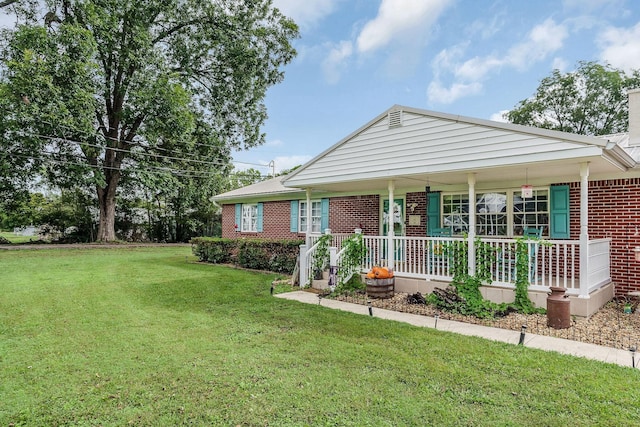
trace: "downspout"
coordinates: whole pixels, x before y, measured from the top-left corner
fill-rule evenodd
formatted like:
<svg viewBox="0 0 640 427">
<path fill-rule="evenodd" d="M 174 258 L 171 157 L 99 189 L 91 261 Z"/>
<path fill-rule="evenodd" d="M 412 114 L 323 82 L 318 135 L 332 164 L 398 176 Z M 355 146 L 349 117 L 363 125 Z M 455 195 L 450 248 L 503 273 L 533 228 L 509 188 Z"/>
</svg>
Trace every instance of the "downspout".
<svg viewBox="0 0 640 427">
<path fill-rule="evenodd" d="M 393 180 L 389 180 L 388 185 L 388 195 L 389 199 L 388 208 L 387 241 L 387 267 L 395 269 L 395 258 L 394 243 L 393 239 L 394 235 L 394 223 L 393 219 L 394 209 L 394 192 L 395 186 Z"/>
<path fill-rule="evenodd" d="M 580 257 L 579 261 L 580 267 L 580 279 L 579 281 L 580 291 L 579 298 L 589 298 L 589 248 L 588 225 L 588 188 L 589 166 L 588 162 L 580 163 L 580 174 L 581 178 L 580 191 L 580 238 L 579 242 L 580 246 Z"/>
<path fill-rule="evenodd" d="M 468 243 L 468 275 L 475 276 L 475 264 L 476 266 L 475 257 L 475 247 L 476 225 L 476 195 L 475 191 L 476 177 L 474 173 L 469 173 L 468 176 L 469 208 L 469 220 Z"/>
</svg>

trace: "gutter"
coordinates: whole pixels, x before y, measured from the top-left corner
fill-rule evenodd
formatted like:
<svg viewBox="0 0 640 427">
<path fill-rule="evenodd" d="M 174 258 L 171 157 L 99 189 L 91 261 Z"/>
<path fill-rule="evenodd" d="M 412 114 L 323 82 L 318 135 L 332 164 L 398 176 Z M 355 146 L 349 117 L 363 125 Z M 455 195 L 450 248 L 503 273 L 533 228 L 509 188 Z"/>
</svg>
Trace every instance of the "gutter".
<svg viewBox="0 0 640 427">
<path fill-rule="evenodd" d="M 637 168 L 638 164 L 634 158 L 623 148 L 617 144 L 609 140 L 603 151 L 603 157 L 611 162 L 626 172 L 629 169 Z"/>
</svg>

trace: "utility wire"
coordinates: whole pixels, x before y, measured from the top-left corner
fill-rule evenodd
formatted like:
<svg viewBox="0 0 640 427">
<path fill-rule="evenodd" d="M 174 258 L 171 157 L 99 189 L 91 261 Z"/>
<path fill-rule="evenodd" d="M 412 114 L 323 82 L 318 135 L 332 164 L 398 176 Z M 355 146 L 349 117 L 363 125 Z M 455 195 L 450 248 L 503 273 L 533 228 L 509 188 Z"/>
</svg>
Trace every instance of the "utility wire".
<svg viewBox="0 0 640 427">
<path fill-rule="evenodd" d="M 229 164 L 219 161 L 206 161 L 195 159 L 188 159 L 170 156 L 159 155 L 151 153 L 139 152 L 112 147 L 104 147 L 96 144 L 92 144 L 69 139 L 65 137 L 55 137 L 34 133 L 26 134 L 21 130 L 20 133 L 24 136 L 28 136 L 51 140 L 62 140 L 66 142 L 70 142 L 96 148 L 109 149 L 114 151 L 126 153 L 137 156 L 148 156 L 156 158 L 189 162 L 197 163 L 212 166 L 225 166 Z"/>
<path fill-rule="evenodd" d="M 114 141 L 119 143 L 121 141 L 117 138 L 109 137 L 102 134 L 94 133 L 94 134 L 66 125 L 58 124 L 54 124 L 48 121 L 43 120 L 42 123 L 46 123 L 53 127 L 61 128 L 65 128 L 73 132 L 84 134 L 91 137 L 98 135 L 106 140 Z M 130 141 L 137 146 L 150 149 L 167 151 L 168 152 L 177 153 L 182 155 L 186 154 L 175 150 L 171 150 L 159 147 L 146 146 L 142 145 L 140 141 Z M 235 163 L 244 164 L 252 166 L 269 167 L 269 164 L 261 164 L 239 161 L 234 160 L 229 163 Z M 194 142 L 192 144 L 199 146 L 216 149 L 217 147 L 205 144 Z M 128 152 L 128 151 L 114 147 L 108 147 L 96 146 L 99 148 L 109 148 L 113 150 Z M 87 143 L 71 140 L 65 137 L 65 140 L 79 144 L 90 145 Z M 188 159 L 180 159 L 184 161 Z M 53 139 L 55 137 L 48 137 Z"/>
<path fill-rule="evenodd" d="M 11 153 L 10 155 L 34 160 L 38 160 L 47 163 L 51 163 L 63 165 L 81 166 L 92 169 L 105 170 L 119 170 L 127 173 L 130 169 L 126 168 L 119 168 L 97 165 L 92 165 L 85 162 L 74 162 L 67 160 L 61 160 L 16 153 Z M 215 176 L 217 174 L 204 172 L 198 173 L 198 172 L 182 169 L 175 169 L 163 167 L 147 166 L 135 166 L 136 170 L 141 171 L 160 171 L 167 172 L 186 177 L 198 177 L 203 178 Z M 254 175 L 238 172 L 233 172 L 226 176 L 219 177 L 230 180 L 235 177 L 242 176 L 253 177 Z M 51 156 L 57 155 L 59 153 L 41 153 Z M 267 175 L 260 175 L 260 178 L 271 178 Z"/>
</svg>

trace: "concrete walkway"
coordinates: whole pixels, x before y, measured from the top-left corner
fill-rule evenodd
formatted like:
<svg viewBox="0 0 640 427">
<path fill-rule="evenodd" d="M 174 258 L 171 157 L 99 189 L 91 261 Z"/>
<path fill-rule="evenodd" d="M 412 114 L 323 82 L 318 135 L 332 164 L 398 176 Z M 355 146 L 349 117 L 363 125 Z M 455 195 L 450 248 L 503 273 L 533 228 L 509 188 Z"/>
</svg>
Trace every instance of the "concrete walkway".
<svg viewBox="0 0 640 427">
<path fill-rule="evenodd" d="M 520 338 L 520 332 L 471 324 L 443 319 L 437 319 L 433 317 L 399 312 L 373 307 L 372 312 L 374 317 L 408 323 L 415 326 L 436 328 L 439 330 L 452 332 L 517 345 Z M 608 363 L 632 367 L 632 356 L 629 351 L 553 337 L 525 333 L 524 345 L 528 347 L 596 360 Z M 322 298 L 319 303 L 324 307 L 346 311 L 369 316 L 369 310 L 367 306 Z M 277 297 L 312 304 L 319 304 L 318 295 L 310 292 L 302 291 L 295 291 L 274 295 Z M 640 351 L 636 356 L 636 362 L 640 362 Z"/>
</svg>

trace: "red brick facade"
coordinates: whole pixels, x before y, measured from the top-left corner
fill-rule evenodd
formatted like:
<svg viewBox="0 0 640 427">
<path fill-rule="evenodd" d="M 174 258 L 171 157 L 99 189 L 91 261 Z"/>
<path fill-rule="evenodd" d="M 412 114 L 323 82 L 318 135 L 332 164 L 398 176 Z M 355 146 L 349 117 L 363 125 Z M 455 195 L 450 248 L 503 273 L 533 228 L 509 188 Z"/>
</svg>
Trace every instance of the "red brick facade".
<svg viewBox="0 0 640 427">
<path fill-rule="evenodd" d="M 588 231 L 590 239 L 605 238 L 611 238 L 611 277 L 616 286 L 615 290 L 617 295 L 623 295 L 632 290 L 640 290 L 640 262 L 634 260 L 633 248 L 640 245 L 640 178 L 627 179 L 605 180 L 589 182 L 589 227 Z M 570 183 L 570 231 L 572 239 L 577 239 L 580 233 L 580 183 Z"/>
<path fill-rule="evenodd" d="M 635 261 L 633 248 L 640 245 L 640 178 L 595 181 L 589 182 L 589 239 L 611 238 L 611 276 L 616 285 L 616 294 L 623 295 L 632 290 L 640 290 L 640 261 Z M 380 235 L 380 196 L 376 195 L 360 196 L 336 197 L 330 199 L 329 226 L 333 233 L 350 233 L 356 228 L 362 228 L 365 235 Z M 262 233 L 234 233 L 235 215 L 234 205 L 224 205 L 222 218 L 223 238 L 241 237 L 272 238 L 304 238 L 304 233 L 291 233 L 290 228 L 290 201 L 264 202 Z M 426 228 L 426 200 L 424 192 L 406 193 L 406 208 L 405 219 L 407 236 L 424 236 Z M 580 232 L 580 183 L 570 183 L 570 227 L 571 239 L 578 239 Z M 410 215 L 420 215 L 420 225 L 408 225 Z"/>
<path fill-rule="evenodd" d="M 364 234 L 373 235 L 379 234 L 379 211 L 380 199 L 378 195 L 337 197 L 329 199 L 329 227 L 333 233 L 351 233 L 357 228 L 362 228 Z M 289 239 L 304 238 L 304 233 L 291 232 L 291 205 L 290 201 L 263 202 L 263 231 L 259 233 L 235 232 L 235 204 L 223 205 L 222 220 L 222 238 L 228 238 L 245 237 L 260 238 Z"/>
<path fill-rule="evenodd" d="M 331 198 L 330 203 L 329 226 L 333 233 L 351 233 L 357 228 L 361 228 L 364 235 L 378 235 L 380 231 L 380 197 L 377 195 L 369 195 L 365 196 L 355 196 Z"/>
</svg>

